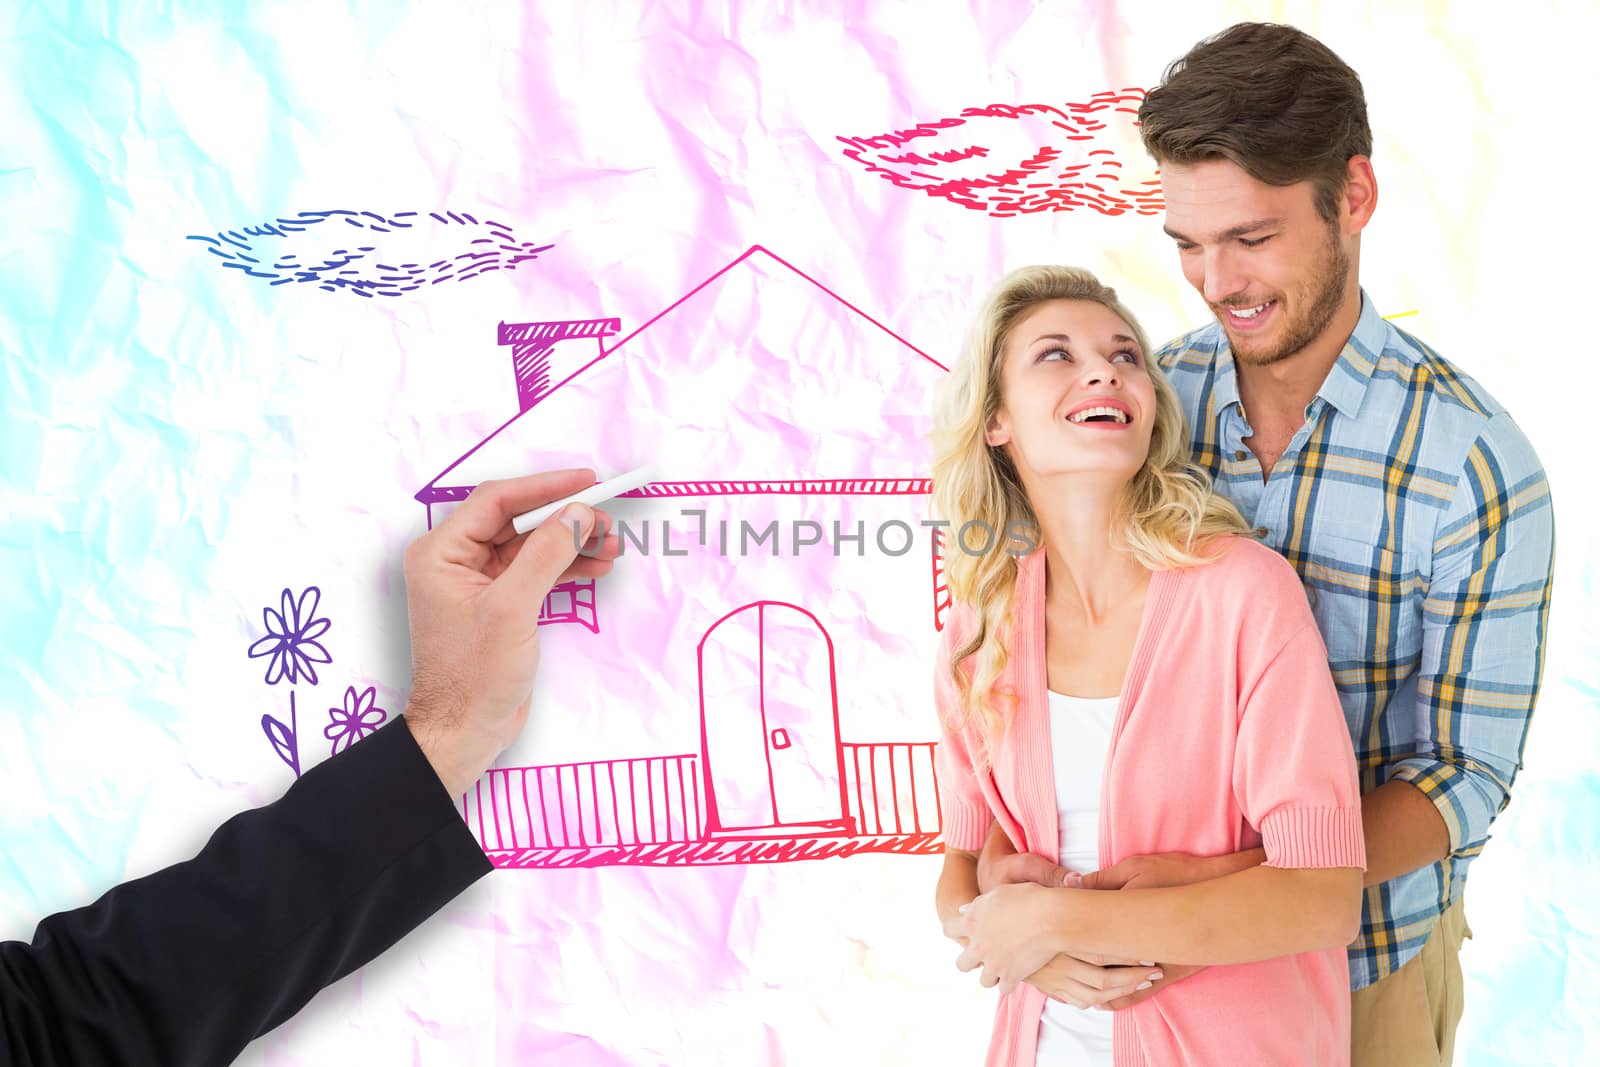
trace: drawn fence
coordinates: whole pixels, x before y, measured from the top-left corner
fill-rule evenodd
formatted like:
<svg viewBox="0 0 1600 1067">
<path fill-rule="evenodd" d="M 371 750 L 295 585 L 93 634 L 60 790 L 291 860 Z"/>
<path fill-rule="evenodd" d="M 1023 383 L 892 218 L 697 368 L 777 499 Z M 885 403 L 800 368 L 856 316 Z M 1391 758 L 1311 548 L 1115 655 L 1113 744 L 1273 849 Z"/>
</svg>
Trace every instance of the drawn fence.
<svg viewBox="0 0 1600 1067">
<path fill-rule="evenodd" d="M 704 820 L 698 755 L 685 754 L 490 770 L 462 799 L 463 817 L 486 851 L 580 848 L 698 841 L 703 835 Z"/>
<path fill-rule="evenodd" d="M 846 743 L 842 744 L 847 792 L 848 814 L 855 818 L 858 836 L 938 833 L 942 823 L 933 755 L 935 742 L 899 743 Z"/>
<path fill-rule="evenodd" d="M 698 853 L 675 847 L 706 841 L 704 785 L 698 753 L 493 769 L 462 797 L 462 817 L 487 853 L 514 866 L 539 866 L 538 854 L 585 852 L 609 854 L 611 860 L 591 856 L 591 862 L 629 862 L 650 854 L 662 862 L 693 862 Z M 845 743 L 840 745 L 850 834 L 827 849 L 777 849 L 762 859 L 843 854 L 859 850 L 931 851 L 941 825 L 933 742 Z"/>
</svg>

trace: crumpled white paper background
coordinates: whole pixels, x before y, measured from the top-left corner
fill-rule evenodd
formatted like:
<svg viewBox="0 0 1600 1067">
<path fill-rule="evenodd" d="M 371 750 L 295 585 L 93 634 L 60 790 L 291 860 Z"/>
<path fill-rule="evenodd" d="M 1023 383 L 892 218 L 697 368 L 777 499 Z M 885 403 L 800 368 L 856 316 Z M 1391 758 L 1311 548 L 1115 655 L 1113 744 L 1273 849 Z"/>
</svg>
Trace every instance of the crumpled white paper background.
<svg viewBox="0 0 1600 1067">
<path fill-rule="evenodd" d="M 1363 75 L 1383 201 L 1363 246 L 1363 283 L 1385 313 L 1416 311 L 1404 324 L 1487 385 L 1515 414 L 1547 463 L 1559 522 L 1557 584 L 1543 694 L 1512 803 L 1472 876 L 1460 1063 L 1576 1063 L 1600 1041 L 1588 1003 L 1600 973 L 1595 931 L 1600 675 L 1589 412 L 1600 378 L 1582 349 L 1595 223 L 1581 196 L 1579 101 L 1590 99 L 1595 13 L 1545 1 L 1506 11 L 1435 4 L 1350 9 L 1304 4 L 939 4 L 838 11 L 746 5 L 687 13 L 638 4 L 301 4 L 126 10 L 120 5 L 31 6 L 6 14 L 0 59 L 0 543 L 0 936 L 29 938 L 35 920 L 193 852 L 220 819 L 279 794 L 290 778 L 258 729 L 261 715 L 288 716 L 285 687 L 263 684 L 264 661 L 244 657 L 283 588 L 319 587 L 332 663 L 295 689 L 305 763 L 327 756 L 322 729 L 349 686 L 397 714 L 409 674 L 399 552 L 427 518 L 413 494 L 519 410 L 509 348 L 496 344 L 498 323 L 616 317 L 625 336 L 759 243 L 938 361 L 954 359 L 975 298 L 1007 267 L 1041 260 L 1095 268 L 1162 339 L 1204 319 L 1155 217 L 1075 207 L 998 218 L 904 175 L 899 185 L 846 154 L 847 143 L 992 105 L 1062 105 L 1153 82 L 1197 39 L 1243 18 L 1282 18 L 1319 35 Z M 276 1067 L 336 1063 L 754 1064 L 978 1062 L 987 1040 L 991 996 L 955 970 L 931 912 L 938 858 L 872 855 L 771 866 L 497 872 L 374 965 L 329 990 L 240 1061 Z M 846 469 L 904 447 L 916 415 L 893 410 L 906 362 L 864 371 L 852 346 L 808 345 L 794 286 L 750 283 L 744 305 L 719 304 L 717 326 L 796 362 L 798 403 L 827 426 L 763 425 L 761 393 L 739 394 L 746 353 L 729 345 L 723 388 L 699 386 L 709 435 L 737 427 L 728 477 L 786 461 L 828 460 L 794 477 L 919 473 Z M 551 627 L 574 651 L 545 659 L 551 702 L 506 761 L 533 765 L 681 750 L 694 724 L 668 702 L 586 699 L 577 627 Z M 190 239 L 327 210 L 471 214 L 419 227 L 402 263 L 299 281 L 274 245 L 256 278 Z M 932 739 L 923 647 L 906 650 L 924 605 L 882 607 L 889 628 L 855 627 L 853 656 L 884 653 L 855 713 L 867 739 Z M 489 273 L 433 266 L 487 233 L 538 254 Z M 648 396 L 567 446 L 610 467 Z M 633 684 L 672 694 L 661 649 L 640 648 Z M 305 263 L 351 244 L 320 230 L 284 245 Z M 365 297 L 344 277 L 404 291 Z"/>
</svg>

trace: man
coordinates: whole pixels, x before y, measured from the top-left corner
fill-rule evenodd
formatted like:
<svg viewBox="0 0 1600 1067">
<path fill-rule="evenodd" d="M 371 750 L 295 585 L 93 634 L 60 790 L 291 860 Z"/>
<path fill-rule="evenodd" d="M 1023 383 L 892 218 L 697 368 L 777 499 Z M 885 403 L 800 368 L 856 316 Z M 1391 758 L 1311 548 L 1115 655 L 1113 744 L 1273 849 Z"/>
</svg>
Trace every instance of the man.
<svg viewBox="0 0 1600 1067">
<path fill-rule="evenodd" d="M 1522 432 L 1489 393 L 1421 342 L 1388 323 L 1359 286 L 1360 237 L 1377 203 L 1364 96 L 1357 74 L 1317 40 L 1288 26 L 1243 23 L 1201 43 L 1171 66 L 1139 110 L 1142 140 L 1162 169 L 1167 232 L 1176 243 L 1183 274 L 1210 306 L 1217 321 L 1172 342 L 1155 355 L 1186 404 L 1196 460 L 1300 573 L 1324 638 L 1361 770 L 1368 866 L 1361 936 L 1350 946 L 1353 1065 L 1449 1064 L 1463 1000 L 1458 952 L 1467 928 L 1461 904 L 1468 870 L 1509 798 L 1541 677 L 1553 555 L 1553 515 L 1542 467 Z M 1081 880 L 1086 889 L 1140 888 L 1213 878 L 1262 861 L 1260 849 L 1225 857 L 1135 856 Z M 985 854 L 985 883 L 1026 879 L 1062 882 L 1064 873 L 992 836 Z M 1160 993 L 1158 987 L 1112 1003 L 1117 1008 Z M 1184 977 L 1184 968 L 1166 967 L 1167 984 Z"/>
<path fill-rule="evenodd" d="M 559 581 L 605 574 L 621 548 L 601 523 L 605 514 L 574 504 L 527 535 L 513 535 L 511 517 L 594 483 L 593 471 L 574 470 L 481 484 L 455 511 L 406 550 L 405 567 L 413 650 L 413 688 L 403 716 L 305 774 L 277 802 L 228 820 L 195 858 L 112 890 L 91 906 L 42 920 L 32 944 L 0 943 L 0 1067 L 211 1067 L 233 1061 L 247 1043 L 297 1012 L 318 990 L 372 959 L 491 869 L 455 802 L 517 736 L 527 720 L 538 653 L 537 615 L 548 590 Z M 372 811 L 375 818 L 325 817 L 328 812 Z"/>
</svg>

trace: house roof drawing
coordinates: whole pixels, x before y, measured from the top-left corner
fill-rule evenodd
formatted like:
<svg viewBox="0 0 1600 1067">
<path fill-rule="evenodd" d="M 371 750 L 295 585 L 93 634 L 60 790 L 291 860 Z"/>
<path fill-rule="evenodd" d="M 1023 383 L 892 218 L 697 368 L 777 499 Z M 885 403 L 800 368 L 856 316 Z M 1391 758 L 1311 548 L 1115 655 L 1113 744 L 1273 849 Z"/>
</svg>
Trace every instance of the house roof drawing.
<svg viewBox="0 0 1600 1067">
<path fill-rule="evenodd" d="M 523 387 L 526 349 L 516 358 L 524 408 L 432 479 L 415 497 L 424 504 L 461 499 L 481 481 L 563 466 L 589 466 L 606 473 L 660 461 L 664 479 L 632 495 L 704 495 L 741 492 L 927 492 L 929 393 L 947 367 L 829 288 L 760 245 L 755 245 L 610 347 L 604 343 L 618 320 L 598 318 L 542 333 L 594 339 L 599 353 L 553 384 Z M 522 341 L 532 332 L 524 324 L 500 327 L 501 344 Z"/>
<path fill-rule="evenodd" d="M 519 867 L 784 862 L 874 852 L 936 852 L 940 819 L 931 741 L 886 739 L 910 723 L 905 694 L 883 657 L 904 655 L 904 669 L 927 673 L 908 651 L 927 627 L 928 556 L 895 564 L 830 552 L 799 565 L 757 555 L 746 565 L 709 550 L 667 565 L 624 571 L 607 594 L 635 609 L 610 611 L 600 626 L 593 581 L 569 583 L 572 603 L 546 604 L 547 622 L 582 622 L 548 633 L 550 654 L 581 657 L 588 669 L 543 676 L 538 696 L 574 747 L 572 762 L 499 768 L 463 799 L 462 815 L 497 865 Z M 592 318 L 501 325 L 496 340 L 510 356 L 520 411 L 437 475 L 416 497 L 428 508 L 463 497 L 481 481 L 561 466 L 587 466 L 607 472 L 631 468 L 678 447 L 691 461 L 629 496 L 804 495 L 812 500 L 728 500 L 721 507 L 760 516 L 794 505 L 827 513 L 917 515 L 920 505 L 858 498 L 928 494 L 930 395 L 947 368 L 836 292 L 761 246 L 753 246 L 628 334 L 599 307 Z M 600 733 L 671 755 L 588 759 L 587 744 Z M 615 708 L 653 709 L 615 733 Z"/>
</svg>

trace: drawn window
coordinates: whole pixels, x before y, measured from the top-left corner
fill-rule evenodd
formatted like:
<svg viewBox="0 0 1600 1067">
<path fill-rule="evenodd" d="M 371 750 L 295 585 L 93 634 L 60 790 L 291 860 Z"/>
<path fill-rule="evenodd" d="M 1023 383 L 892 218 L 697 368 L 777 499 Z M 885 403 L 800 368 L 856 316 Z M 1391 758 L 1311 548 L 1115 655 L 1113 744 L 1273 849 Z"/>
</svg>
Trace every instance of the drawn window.
<svg viewBox="0 0 1600 1067">
<path fill-rule="evenodd" d="M 933 618 L 936 631 L 942 632 L 946 616 L 952 602 L 950 591 L 945 579 L 942 551 L 944 543 L 943 530 L 935 528 L 932 539 L 932 562 Z"/>
<path fill-rule="evenodd" d="M 548 625 L 562 623 L 577 623 L 598 634 L 599 630 L 595 597 L 595 581 L 591 579 L 582 579 L 562 583 L 552 588 L 542 605 L 538 621 L 539 625 Z"/>
</svg>

